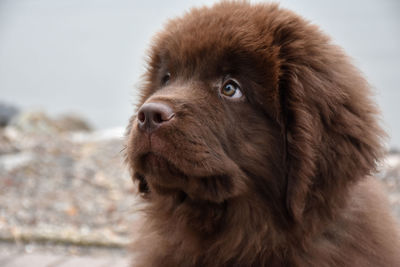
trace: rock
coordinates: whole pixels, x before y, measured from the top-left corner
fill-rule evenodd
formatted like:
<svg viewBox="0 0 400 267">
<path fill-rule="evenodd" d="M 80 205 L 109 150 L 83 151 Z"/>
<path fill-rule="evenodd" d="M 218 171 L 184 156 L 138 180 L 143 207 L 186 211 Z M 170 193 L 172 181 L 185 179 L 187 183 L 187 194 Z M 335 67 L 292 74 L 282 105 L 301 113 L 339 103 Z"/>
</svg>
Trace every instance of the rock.
<svg viewBox="0 0 400 267">
<path fill-rule="evenodd" d="M 0 103 L 0 127 L 4 127 L 8 125 L 10 122 L 19 112 L 18 108 L 14 106 L 1 102 Z"/>
<path fill-rule="evenodd" d="M 0 156 L 0 168 L 5 168 L 3 169 L 7 172 L 13 171 L 11 170 L 16 169 L 29 164 L 32 160 L 34 155 L 32 153 L 28 152 L 19 152 L 21 153 L 17 153 L 5 155 Z"/>
<path fill-rule="evenodd" d="M 4 154 L 13 153 L 15 153 L 19 151 L 17 147 L 13 141 L 8 135 L 6 130 L 7 128 L 3 129 L 0 129 L 0 156 Z"/>
<path fill-rule="evenodd" d="M 86 132 L 80 131 L 88 128 L 83 124 L 68 124 L 62 129 L 58 124 L 61 120 L 51 118 L 43 113 L 30 113 L 19 114 L 12 124 L 0 130 L 0 137 L 4 138 L 10 148 L 15 147 L 14 151 L 6 147 L 7 153 L 0 154 L 0 240 L 27 242 L 48 242 L 86 246 L 122 247 L 130 242 L 129 234 L 133 228 L 132 223 L 138 216 L 136 209 L 137 198 L 127 169 L 123 163 L 124 159 L 122 151 L 124 147 L 123 128 L 118 128 L 100 131 Z"/>
<path fill-rule="evenodd" d="M 20 131 L 24 133 L 53 133 L 57 130 L 53 122 L 44 112 L 36 111 L 32 111 L 30 112 L 21 112 L 18 116 L 14 118 L 10 125 L 14 127 Z"/>
<path fill-rule="evenodd" d="M 88 132 L 92 130 L 92 128 L 87 122 L 77 115 L 69 114 L 60 117 L 55 120 L 55 124 L 60 131 L 65 132 L 74 132 L 79 131 Z"/>
<path fill-rule="evenodd" d="M 84 119 L 79 117 L 76 115 L 72 115 L 70 114 L 61 116 L 55 119 L 40 111 L 30 111 L 21 113 L 12 120 L 10 124 L 13 127 L 24 133 L 37 134 L 53 134 L 66 132 L 85 131 L 89 131 L 92 129 L 89 125 Z"/>
<path fill-rule="evenodd" d="M 77 143 L 81 143 L 98 142 L 110 140 L 122 140 L 124 136 L 126 128 L 122 127 L 116 127 L 114 128 L 107 129 L 95 131 L 89 133 L 85 132 L 77 132 L 73 133 L 70 137 L 71 141 Z"/>
</svg>

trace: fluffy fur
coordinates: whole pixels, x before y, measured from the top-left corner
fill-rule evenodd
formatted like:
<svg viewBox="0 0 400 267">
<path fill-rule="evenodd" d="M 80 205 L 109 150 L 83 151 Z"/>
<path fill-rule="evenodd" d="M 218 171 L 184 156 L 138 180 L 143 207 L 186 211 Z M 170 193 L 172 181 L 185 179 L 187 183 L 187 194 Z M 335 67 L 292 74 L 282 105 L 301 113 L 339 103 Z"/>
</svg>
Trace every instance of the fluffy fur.
<svg viewBox="0 0 400 267">
<path fill-rule="evenodd" d="M 137 116 L 133 116 L 128 127 L 126 156 L 134 180 L 145 197 L 145 223 L 134 245 L 135 255 L 134 266 L 396 266 L 400 266 L 400 253 L 399 236 L 379 184 L 372 176 L 382 152 L 382 132 L 377 123 L 377 110 L 370 97 L 369 86 L 341 49 L 316 27 L 297 15 L 274 4 L 251 4 L 244 2 L 222 2 L 210 8 L 193 9 L 182 17 L 169 21 L 164 30 L 156 36 L 150 51 L 139 107 L 144 103 L 162 103 L 173 109 L 175 116 L 152 133 L 139 131 Z M 220 93 L 226 79 L 235 79 L 244 97 L 234 100 Z"/>
</svg>

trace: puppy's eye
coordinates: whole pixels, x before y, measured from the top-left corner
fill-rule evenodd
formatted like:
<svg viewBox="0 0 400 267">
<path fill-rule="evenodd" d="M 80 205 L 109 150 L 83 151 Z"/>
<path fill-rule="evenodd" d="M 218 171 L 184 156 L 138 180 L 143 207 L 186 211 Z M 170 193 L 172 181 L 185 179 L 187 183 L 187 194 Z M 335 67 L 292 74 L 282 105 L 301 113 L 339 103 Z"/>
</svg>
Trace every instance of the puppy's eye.
<svg viewBox="0 0 400 267">
<path fill-rule="evenodd" d="M 162 85 L 166 85 L 169 81 L 171 77 L 171 75 L 168 71 L 162 78 Z"/>
<path fill-rule="evenodd" d="M 231 98 L 238 98 L 242 97 L 242 93 L 238 84 L 238 83 L 233 80 L 228 80 L 228 81 L 224 83 L 221 89 L 221 94 L 226 97 Z"/>
</svg>

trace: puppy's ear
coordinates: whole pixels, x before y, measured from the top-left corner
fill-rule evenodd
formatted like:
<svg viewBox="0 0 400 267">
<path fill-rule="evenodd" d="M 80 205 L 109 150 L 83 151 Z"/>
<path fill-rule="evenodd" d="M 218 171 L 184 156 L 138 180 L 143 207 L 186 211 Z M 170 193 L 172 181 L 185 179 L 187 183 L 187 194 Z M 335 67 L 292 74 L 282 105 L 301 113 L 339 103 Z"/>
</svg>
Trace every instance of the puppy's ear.
<svg viewBox="0 0 400 267">
<path fill-rule="evenodd" d="M 341 205 L 350 183 L 355 181 L 375 170 L 377 161 L 382 153 L 381 138 L 384 134 L 377 124 L 376 109 L 369 97 L 370 92 L 367 84 L 356 69 L 348 62 L 344 54 L 336 47 L 327 43 L 327 37 L 320 40 L 309 40 L 307 46 L 308 52 L 297 47 L 295 42 L 289 42 L 285 48 L 285 56 L 290 55 L 290 60 L 282 61 L 281 72 L 281 79 L 279 83 L 281 124 L 285 147 L 285 158 L 287 185 L 287 208 L 295 221 L 300 221 L 304 216 L 317 212 L 319 216 L 332 216 L 333 211 Z"/>
<path fill-rule="evenodd" d="M 285 83 L 281 83 L 280 94 L 282 113 L 281 125 L 282 127 L 282 135 L 284 139 L 284 145 L 285 171 L 287 182 L 287 207 L 290 213 L 296 221 L 300 220 L 306 207 L 306 203 L 308 199 L 309 191 L 317 172 L 317 139 L 320 138 L 321 132 L 320 126 L 317 122 L 318 114 L 312 111 L 310 106 L 306 103 L 304 98 L 305 90 L 302 83 L 298 79 L 296 75 L 292 75 Z"/>
</svg>

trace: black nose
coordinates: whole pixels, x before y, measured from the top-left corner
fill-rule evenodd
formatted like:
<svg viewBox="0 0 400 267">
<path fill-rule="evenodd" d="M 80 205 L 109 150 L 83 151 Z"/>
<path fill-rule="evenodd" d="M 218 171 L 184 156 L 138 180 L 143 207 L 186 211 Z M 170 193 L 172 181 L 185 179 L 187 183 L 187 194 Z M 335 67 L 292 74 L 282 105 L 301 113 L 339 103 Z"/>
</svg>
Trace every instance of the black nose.
<svg viewBox="0 0 400 267">
<path fill-rule="evenodd" d="M 141 106 L 138 112 L 138 125 L 140 130 L 145 131 L 151 133 L 162 125 L 171 120 L 175 115 L 171 107 L 165 104 L 161 103 L 157 103 L 146 103 Z"/>
</svg>

